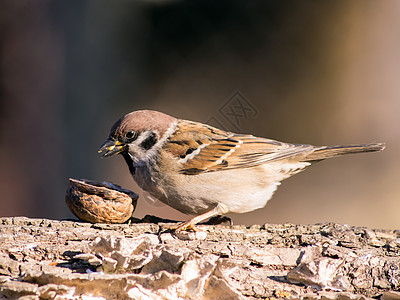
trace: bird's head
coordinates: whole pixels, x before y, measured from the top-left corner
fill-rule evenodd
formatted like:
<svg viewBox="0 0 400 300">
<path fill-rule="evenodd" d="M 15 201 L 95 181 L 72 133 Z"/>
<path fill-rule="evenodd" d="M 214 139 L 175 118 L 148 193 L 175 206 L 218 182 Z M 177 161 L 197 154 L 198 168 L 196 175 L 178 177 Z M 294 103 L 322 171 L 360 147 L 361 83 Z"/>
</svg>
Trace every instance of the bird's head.
<svg viewBox="0 0 400 300">
<path fill-rule="evenodd" d="M 128 155 L 135 164 L 154 154 L 157 148 L 161 147 L 173 130 L 176 125 L 177 119 L 160 112 L 148 110 L 141 110 L 129 113 L 121 118 L 112 126 L 108 138 L 100 148 L 98 152 L 102 153 L 102 157 L 109 157 L 118 154 L 122 154 L 126 160 Z"/>
</svg>

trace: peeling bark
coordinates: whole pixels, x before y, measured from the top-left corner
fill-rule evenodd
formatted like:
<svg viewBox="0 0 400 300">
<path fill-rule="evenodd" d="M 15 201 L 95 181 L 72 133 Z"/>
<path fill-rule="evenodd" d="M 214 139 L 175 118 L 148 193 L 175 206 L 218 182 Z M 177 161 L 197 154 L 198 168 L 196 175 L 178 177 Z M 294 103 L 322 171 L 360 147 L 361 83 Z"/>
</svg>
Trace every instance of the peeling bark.
<svg viewBox="0 0 400 300">
<path fill-rule="evenodd" d="M 325 299 L 400 299 L 400 230 L 379 230 L 329 223 L 311 225 L 269 224 L 247 228 L 243 226 L 199 225 L 199 232 L 188 232 L 174 233 L 164 230 L 166 221 L 147 216 L 144 220 L 131 224 L 92 224 L 75 221 L 61 221 L 20 217 L 0 218 L 0 299 L 81 299 L 85 296 L 94 296 L 106 299 L 250 299 L 258 298 Z"/>
</svg>

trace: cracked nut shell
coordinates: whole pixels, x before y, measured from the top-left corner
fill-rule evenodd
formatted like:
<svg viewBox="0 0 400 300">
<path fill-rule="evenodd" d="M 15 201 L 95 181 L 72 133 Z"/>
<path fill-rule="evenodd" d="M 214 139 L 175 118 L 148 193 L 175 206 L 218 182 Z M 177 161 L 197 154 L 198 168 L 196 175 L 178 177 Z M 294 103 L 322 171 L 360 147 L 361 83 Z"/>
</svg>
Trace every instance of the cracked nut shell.
<svg viewBox="0 0 400 300">
<path fill-rule="evenodd" d="M 78 180 L 70 178 L 68 188 L 66 192 L 66 202 L 69 208 L 75 216 L 82 220 L 94 223 L 124 223 L 131 217 L 136 207 L 138 196 L 136 193 L 109 182 L 100 182 L 84 179 Z"/>
</svg>

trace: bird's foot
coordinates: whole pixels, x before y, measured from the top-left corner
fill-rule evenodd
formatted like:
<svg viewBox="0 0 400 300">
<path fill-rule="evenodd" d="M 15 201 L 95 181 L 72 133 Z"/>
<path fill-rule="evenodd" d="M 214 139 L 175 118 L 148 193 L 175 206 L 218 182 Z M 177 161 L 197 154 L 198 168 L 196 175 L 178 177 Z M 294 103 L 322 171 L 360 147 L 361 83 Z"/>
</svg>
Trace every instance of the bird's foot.
<svg viewBox="0 0 400 300">
<path fill-rule="evenodd" d="M 196 232 L 199 230 L 195 228 L 195 223 L 192 222 L 192 220 L 190 220 L 186 222 L 182 222 L 175 225 L 168 226 L 168 229 L 174 231 L 192 231 Z"/>
</svg>

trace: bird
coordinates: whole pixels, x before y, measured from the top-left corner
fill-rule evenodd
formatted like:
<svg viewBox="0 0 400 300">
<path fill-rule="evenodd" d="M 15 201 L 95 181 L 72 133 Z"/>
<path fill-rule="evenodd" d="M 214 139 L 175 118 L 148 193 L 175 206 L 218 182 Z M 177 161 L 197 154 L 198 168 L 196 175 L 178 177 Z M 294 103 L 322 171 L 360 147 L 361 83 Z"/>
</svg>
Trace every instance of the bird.
<svg viewBox="0 0 400 300">
<path fill-rule="evenodd" d="M 141 189 L 173 208 L 185 214 L 192 215 L 191 219 L 176 226 L 175 230 L 196 230 L 195 225 L 209 218 L 223 216 L 229 213 L 245 213 L 264 207 L 282 181 L 302 171 L 313 163 L 329 158 L 352 153 L 382 151 L 385 147 L 385 143 L 376 143 L 329 146 L 317 146 L 280 142 L 276 140 L 244 134 L 230 132 L 202 123 L 181 119 L 153 110 L 138 110 L 126 114 L 115 122 L 105 142 L 98 151 L 104 158 L 119 154 L 123 157 L 133 178 Z"/>
</svg>

